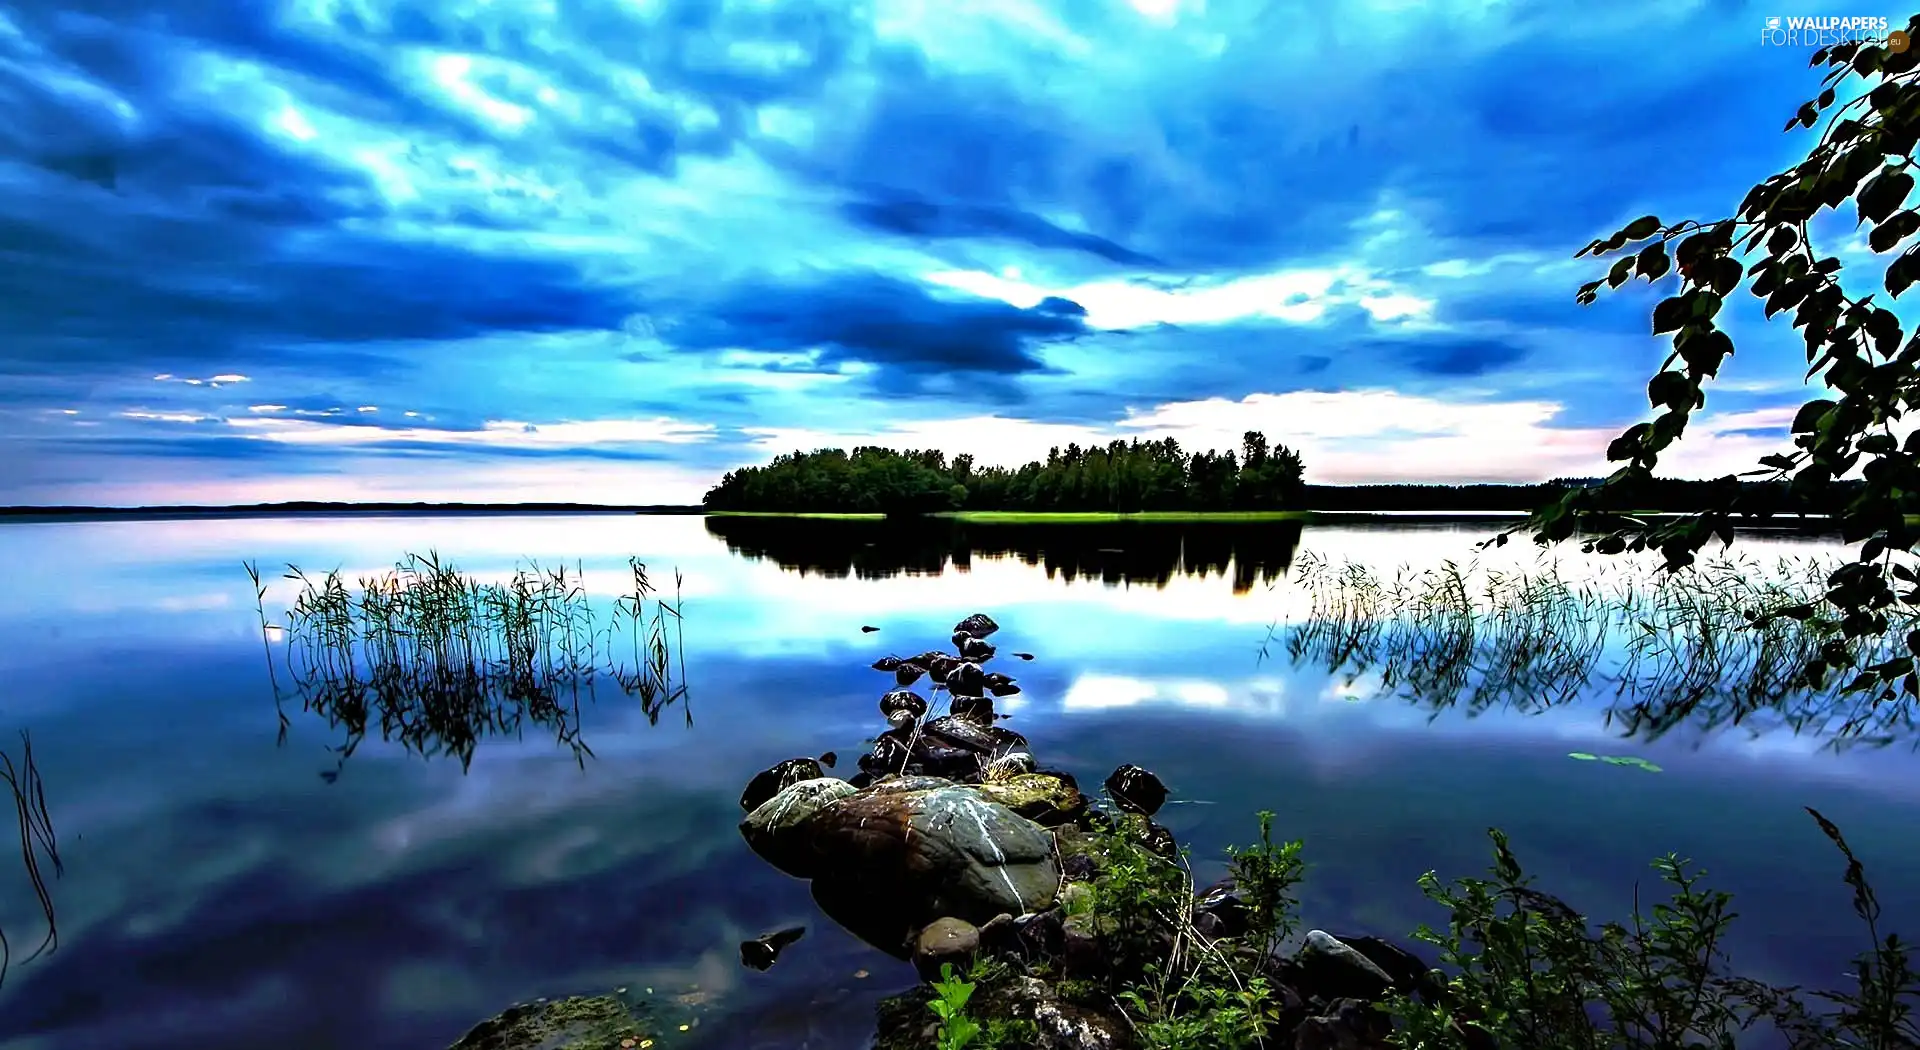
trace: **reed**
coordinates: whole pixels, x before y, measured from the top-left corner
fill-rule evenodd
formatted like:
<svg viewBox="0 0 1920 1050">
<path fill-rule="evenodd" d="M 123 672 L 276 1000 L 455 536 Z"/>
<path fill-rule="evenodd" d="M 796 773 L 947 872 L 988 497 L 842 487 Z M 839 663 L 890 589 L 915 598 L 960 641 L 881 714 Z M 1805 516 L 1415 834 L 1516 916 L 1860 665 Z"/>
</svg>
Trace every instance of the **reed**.
<svg viewBox="0 0 1920 1050">
<path fill-rule="evenodd" d="M 284 741 L 289 721 L 281 704 L 290 695 L 347 735 L 335 750 L 343 764 L 371 731 L 422 756 L 451 755 L 467 768 L 481 739 L 521 735 L 529 725 L 545 728 L 582 763 L 593 754 L 579 732 L 581 700 L 592 700 L 602 679 L 639 701 L 651 724 L 677 702 L 692 722 L 686 691 L 679 573 L 671 601 L 659 594 L 640 559 L 630 557 L 628 589 L 614 599 L 610 615 L 602 623 L 585 589 L 582 566 L 520 564 L 506 580 L 482 581 L 432 553 L 405 555 L 391 571 L 349 582 L 336 570 L 315 577 L 290 564 L 282 577 L 297 587 L 282 623 L 266 614 L 267 587 L 255 563 L 247 562 Z M 285 642 L 277 661 L 271 637 L 277 632 Z"/>
<path fill-rule="evenodd" d="M 1375 673 L 1383 690 L 1429 707 L 1435 713 L 1462 707 L 1470 716 L 1494 706 L 1525 711 L 1547 710 L 1589 695 L 1607 695 L 1606 721 L 1627 736 L 1652 740 L 1682 725 L 1740 725 L 1756 733 L 1778 729 L 1818 736 L 1833 748 L 1887 744 L 1914 735 L 1914 710 L 1907 698 L 1854 690 L 1851 683 L 1821 673 L 1842 646 L 1864 667 L 1903 654 L 1905 633 L 1920 626 L 1920 615 L 1910 612 L 1882 637 L 1847 640 L 1837 623 L 1815 616 L 1796 618 L 1766 614 L 1820 598 L 1839 559 L 1783 557 L 1769 566 L 1749 557 L 1714 559 L 1675 573 L 1632 563 L 1609 563 L 1575 582 L 1549 559 L 1531 568 L 1487 570 L 1450 561 L 1415 573 L 1404 565 L 1387 575 L 1352 561 L 1336 564 L 1307 552 L 1298 559 L 1294 581 L 1307 594 L 1306 613 L 1286 629 L 1286 650 L 1295 664 L 1316 664 L 1351 681 Z M 1278 622 L 1269 628 L 1269 644 L 1282 632 Z"/>
<path fill-rule="evenodd" d="M 22 729 L 20 758 L 17 764 L 11 754 L 0 749 L 0 781 L 6 785 L 15 805 L 23 867 L 43 914 L 46 931 L 39 945 L 23 962 L 57 950 L 58 930 L 54 906 L 46 878 L 49 867 L 56 878 L 64 874 L 64 865 L 59 853 L 57 839 L 47 806 L 44 787 L 33 753 L 30 735 Z M 6 974 L 12 964 L 13 948 L 4 928 L 0 928 L 0 984 L 4 984 Z"/>
</svg>

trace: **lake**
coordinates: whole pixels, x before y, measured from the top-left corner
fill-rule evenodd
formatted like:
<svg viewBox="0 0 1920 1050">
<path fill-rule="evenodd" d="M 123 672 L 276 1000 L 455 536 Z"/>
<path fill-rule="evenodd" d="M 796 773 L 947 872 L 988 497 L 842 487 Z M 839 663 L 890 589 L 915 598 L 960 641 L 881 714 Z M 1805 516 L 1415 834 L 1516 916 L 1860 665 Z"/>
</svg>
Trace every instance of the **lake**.
<svg viewBox="0 0 1920 1050">
<path fill-rule="evenodd" d="M 0 747 L 30 731 L 66 873 L 53 882 L 59 950 L 19 965 L 41 936 L 40 909 L 15 858 L 0 862 L 0 916 L 17 960 L 0 992 L 0 1048 L 434 1050 L 510 1004 L 536 997 L 650 988 L 689 1030 L 661 1046 L 859 1048 L 871 1031 L 873 1002 L 912 983 L 912 972 L 822 919 L 805 888 L 751 855 L 736 831 L 744 782 L 773 761 L 835 749 L 847 765 L 881 724 L 874 702 L 891 680 L 867 667 L 878 657 L 943 646 L 956 620 L 982 610 L 1000 622 L 998 668 L 1021 681 L 1012 720 L 1042 759 L 1094 786 L 1123 761 L 1154 769 L 1174 793 L 1160 819 L 1194 850 L 1202 878 L 1218 873 L 1222 848 L 1254 837 L 1258 809 L 1276 811 L 1276 835 L 1306 840 L 1308 925 L 1397 936 L 1445 916 L 1421 898 L 1416 878 L 1482 874 L 1496 824 L 1544 886 L 1590 912 L 1622 917 L 1652 858 L 1674 851 L 1706 867 L 1742 913 L 1730 948 L 1741 971 L 1770 980 L 1841 987 L 1844 962 L 1865 944 L 1840 877 L 1845 865 L 1802 808 L 1812 805 L 1840 825 L 1869 868 L 1892 928 L 1920 936 L 1920 771 L 1909 741 L 1837 751 L 1815 736 L 1684 725 L 1653 740 L 1619 740 L 1599 696 L 1539 712 L 1431 710 L 1264 646 L 1270 622 L 1300 611 L 1292 580 L 1303 557 L 1418 566 L 1471 557 L 1493 524 L 950 525 L 906 529 L 846 520 L 588 516 L 384 516 L 19 522 L 0 525 L 8 588 L 0 597 Z M 582 757 L 537 726 L 478 742 L 467 765 L 370 736 L 342 760 L 342 729 L 295 703 L 276 705 L 252 589 L 241 562 L 369 576 L 430 548 L 481 578 L 503 576 L 525 559 L 582 566 L 588 592 L 612 601 L 636 555 L 667 588 L 682 573 L 686 699 L 653 719 L 615 689 L 581 707 Z M 764 974 L 740 966 L 738 942 L 793 924 L 808 932 Z M 1838 550 L 1815 539 L 1745 536 L 1737 548 L 1765 556 Z M 1569 758 L 1574 752 L 1642 758 L 1660 771 Z M 1524 541 L 1479 557 L 1529 562 L 1536 554 Z M 278 619 L 293 591 L 276 579 L 265 606 Z"/>
</svg>

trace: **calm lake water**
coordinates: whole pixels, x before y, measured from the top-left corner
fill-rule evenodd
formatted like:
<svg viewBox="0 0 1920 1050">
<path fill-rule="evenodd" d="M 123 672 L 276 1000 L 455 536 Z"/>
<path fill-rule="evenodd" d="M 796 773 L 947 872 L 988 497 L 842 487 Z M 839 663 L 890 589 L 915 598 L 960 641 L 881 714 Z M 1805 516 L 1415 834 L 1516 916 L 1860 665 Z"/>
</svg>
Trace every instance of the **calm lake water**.
<svg viewBox="0 0 1920 1050">
<path fill-rule="evenodd" d="M 1468 557 L 1494 525 L 984 526 L 905 531 L 864 523 L 682 517 L 356 517 L 1 524 L 0 731 L 30 730 L 67 871 L 54 885 L 60 949 L 10 972 L 0 994 L 0 1048 L 434 1050 L 516 1000 L 626 988 L 667 996 L 690 1032 L 662 1046 L 858 1048 L 870 1034 L 873 1001 L 912 982 L 911 973 L 818 916 L 805 887 L 754 858 L 736 832 L 743 783 L 770 762 L 835 748 L 849 763 L 878 725 L 876 657 L 943 645 L 955 620 L 985 610 L 1002 624 L 1000 668 L 1025 687 L 1013 719 L 1043 760 L 1095 785 L 1122 761 L 1154 768 L 1178 798 L 1161 817 L 1214 875 L 1222 848 L 1253 835 L 1257 809 L 1276 810 L 1276 833 L 1306 839 L 1305 920 L 1312 926 L 1396 935 L 1445 917 L 1419 896 L 1419 874 L 1479 875 L 1490 858 L 1485 829 L 1498 824 L 1543 885 L 1590 911 L 1621 915 L 1655 855 L 1691 856 L 1736 897 L 1735 959 L 1753 976 L 1834 988 L 1865 939 L 1851 913 L 1840 860 L 1801 807 L 1814 806 L 1841 825 L 1868 866 L 1893 927 L 1920 936 L 1920 768 L 1909 743 L 1837 753 L 1793 735 L 1683 729 L 1652 742 L 1614 740 L 1596 701 L 1539 714 L 1430 712 L 1391 698 L 1369 698 L 1324 669 L 1259 655 L 1269 621 L 1295 607 L 1285 573 L 1302 553 L 1394 566 Z M 244 561 L 369 575 L 431 548 L 479 577 L 504 577 L 520 559 L 580 562 L 603 605 L 624 585 L 629 554 L 646 560 L 658 582 L 682 571 L 691 728 L 675 707 L 654 724 L 616 691 L 583 711 L 584 765 L 540 729 L 481 743 L 468 769 L 371 738 L 340 764 L 340 730 L 292 703 L 283 742 Z M 0 917 L 18 956 L 40 940 L 39 910 L 15 861 L 0 859 Z M 739 941 L 797 923 L 809 931 L 765 974 L 740 967 Z M 1743 539 L 1756 554 L 1834 550 L 1807 539 Z M 1642 756 L 1663 772 L 1569 759 L 1573 751 Z M 1533 558 L 1527 543 L 1481 557 Z M 267 596 L 270 614 L 292 599 L 284 585 Z"/>
</svg>

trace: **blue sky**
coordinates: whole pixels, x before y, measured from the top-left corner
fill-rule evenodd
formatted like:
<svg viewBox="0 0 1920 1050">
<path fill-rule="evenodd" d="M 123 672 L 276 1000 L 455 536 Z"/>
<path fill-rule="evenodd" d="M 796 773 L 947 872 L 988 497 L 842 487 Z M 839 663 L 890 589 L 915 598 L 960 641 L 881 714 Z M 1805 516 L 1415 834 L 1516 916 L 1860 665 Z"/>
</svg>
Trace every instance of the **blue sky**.
<svg viewBox="0 0 1920 1050">
<path fill-rule="evenodd" d="M 1643 384 L 1665 354 L 1646 321 L 1655 293 L 1641 286 L 1582 309 L 1572 294 L 1603 268 L 1571 252 L 1642 213 L 1714 219 L 1810 144 L 1779 126 L 1819 86 L 1804 49 L 1761 44 L 1764 16 L 1803 13 L 1733 2 L 1058 0 L 184 0 L 27 2 L 0 6 L 0 442 L 0 503 L 233 503 L 289 499 L 692 502 L 722 471 L 798 448 L 872 443 L 974 452 L 982 462 L 1020 462 L 1066 442 L 1175 435 L 1189 448 L 1226 447 L 1251 428 L 1303 451 L 1310 481 L 1519 480 L 1605 472 L 1604 444 L 1648 414 Z M 1736 471 L 1782 445 L 1806 365 L 1797 335 L 1745 297 L 1724 316 L 1739 348 L 1672 464 L 1677 475 Z M 1849 221 L 1822 246 L 1863 262 Z"/>
</svg>

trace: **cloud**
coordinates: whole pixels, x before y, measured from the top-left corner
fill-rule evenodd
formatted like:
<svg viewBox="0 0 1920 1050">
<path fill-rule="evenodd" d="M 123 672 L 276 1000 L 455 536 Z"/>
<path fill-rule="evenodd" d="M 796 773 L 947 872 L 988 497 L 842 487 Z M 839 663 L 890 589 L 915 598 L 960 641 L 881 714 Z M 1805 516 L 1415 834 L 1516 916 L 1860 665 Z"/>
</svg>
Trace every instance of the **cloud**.
<svg viewBox="0 0 1920 1050">
<path fill-rule="evenodd" d="M 758 349 L 777 352 L 815 351 L 813 362 L 824 370 L 850 363 L 872 365 L 904 373 L 969 373 L 1014 374 L 1042 371 L 1046 366 L 1038 350 L 1047 341 L 1071 338 L 1085 332 L 1084 309 L 1064 299 L 1047 298 L 1026 309 L 972 296 L 939 296 L 920 286 L 874 273 L 796 283 L 742 286 L 662 333 L 667 340 L 685 349 Z"/>
<path fill-rule="evenodd" d="M 1520 4 L 1438 9 L 1355 0 L 1287 9 L 1150 0 L 978 4 L 578 0 L 564 5 L 370 0 L 350 5 L 76 2 L 0 14 L 0 327 L 0 437 L 37 461 L 0 469 L 0 502 L 67 498 L 81 475 L 148 492 L 158 463 L 226 464 L 265 491 L 343 471 L 387 472 L 519 456 L 565 472 L 632 457 L 705 478 L 762 452 L 764 437 L 1012 418 L 1038 429 L 1003 439 L 1022 448 L 1057 432 L 1115 432 L 1170 405 L 1393 392 L 1413 404 L 1556 406 L 1550 420 L 1499 431 L 1461 424 L 1445 453 L 1459 477 L 1514 475 L 1532 437 L 1566 457 L 1647 414 L 1642 389 L 1666 351 L 1646 328 L 1655 290 L 1630 286 L 1593 309 L 1573 305 L 1572 289 L 1598 271 L 1569 252 L 1636 214 L 1713 217 L 1806 146 L 1777 123 L 1815 87 L 1798 52 L 1756 48 L 1748 14 L 1702 1 L 1595 8 L 1573 25 Z M 1777 410 L 1801 393 L 1798 341 L 1743 299 L 1722 311 L 1740 350 L 1709 406 L 1727 414 Z M 1399 419 L 1374 415 L 1375 429 L 1311 460 L 1358 477 Z M 602 435 L 653 418 L 700 430 L 700 440 L 610 441 Z M 1689 432 L 1708 460 L 1772 431 Z M 533 424 L 538 440 L 488 426 L 503 419 Z"/>
</svg>

